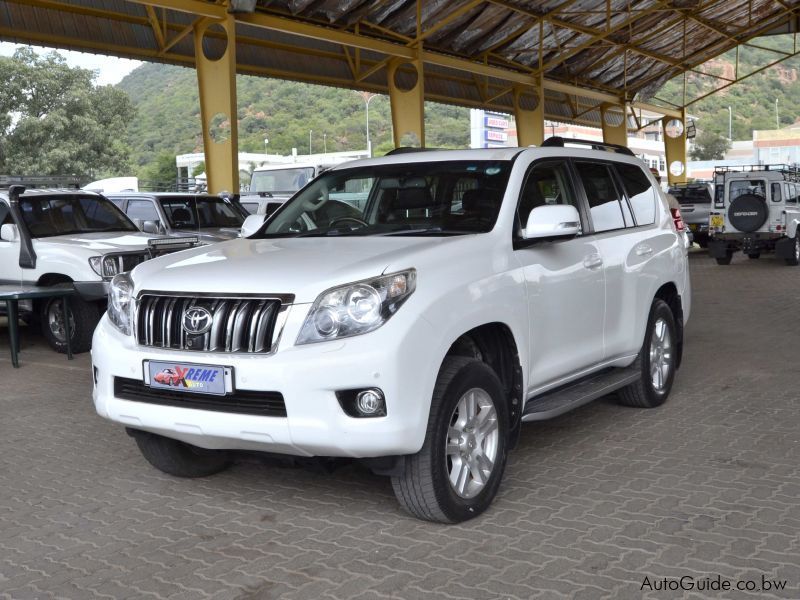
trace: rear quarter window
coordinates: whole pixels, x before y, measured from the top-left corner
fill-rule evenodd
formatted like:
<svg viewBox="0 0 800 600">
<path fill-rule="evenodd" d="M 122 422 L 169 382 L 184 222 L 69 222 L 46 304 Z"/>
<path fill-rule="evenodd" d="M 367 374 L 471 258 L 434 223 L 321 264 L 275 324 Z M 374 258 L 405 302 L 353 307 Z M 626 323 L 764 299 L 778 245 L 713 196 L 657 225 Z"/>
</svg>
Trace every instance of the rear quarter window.
<svg viewBox="0 0 800 600">
<path fill-rule="evenodd" d="M 641 168 L 631 165 L 618 163 L 615 165 L 631 205 L 637 225 L 649 225 L 655 223 L 655 213 L 656 193 L 649 180 Z"/>
</svg>

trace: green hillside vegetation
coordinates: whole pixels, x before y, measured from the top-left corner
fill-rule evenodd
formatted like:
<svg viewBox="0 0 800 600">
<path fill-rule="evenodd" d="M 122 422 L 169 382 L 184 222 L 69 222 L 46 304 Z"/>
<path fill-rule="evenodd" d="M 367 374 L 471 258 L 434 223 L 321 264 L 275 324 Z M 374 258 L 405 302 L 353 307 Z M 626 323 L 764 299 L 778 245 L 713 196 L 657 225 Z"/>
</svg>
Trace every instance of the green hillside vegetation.
<svg viewBox="0 0 800 600">
<path fill-rule="evenodd" d="M 716 93 L 688 107 L 688 113 L 695 118 L 698 131 L 709 131 L 728 137 L 729 105 L 733 114 L 732 127 L 734 140 L 752 139 L 752 130 L 775 129 L 776 125 L 775 100 L 778 99 L 779 122 L 782 128 L 792 124 L 800 117 L 800 81 L 797 76 L 800 69 L 800 57 L 794 57 Z M 750 73 L 782 56 L 776 52 L 745 46 L 739 49 L 739 77 Z M 723 85 L 724 81 L 707 76 L 690 73 L 687 79 L 687 102 Z M 736 59 L 736 51 L 731 51 L 698 69 L 706 73 L 725 76 L 732 75 Z M 792 36 L 776 36 L 753 41 L 758 46 L 788 53 L 793 53 Z M 667 83 L 656 96 L 665 99 L 681 99 L 683 91 L 683 76 Z"/>
<path fill-rule="evenodd" d="M 239 150 L 243 152 L 264 152 L 267 138 L 268 152 L 289 155 L 294 147 L 301 154 L 308 153 L 310 129 L 312 152 L 322 152 L 325 144 L 328 152 L 366 149 L 365 102 L 356 91 L 264 78 L 237 76 L 239 134 Z M 137 109 L 137 115 L 129 127 L 126 136 L 140 176 L 146 176 L 160 156 L 202 151 L 201 121 L 196 76 L 193 69 L 157 64 L 145 64 L 133 71 L 117 86 L 127 92 Z M 464 108 L 426 102 L 426 145 L 450 148 L 462 148 L 469 146 L 469 110 Z M 393 148 L 389 100 L 383 96 L 370 100 L 370 131 L 374 154 L 379 155 Z"/>
<path fill-rule="evenodd" d="M 309 151 L 309 129 L 312 133 L 312 152 L 322 152 L 324 133 L 328 152 L 366 148 L 364 100 L 356 91 L 264 78 L 238 76 L 239 151 L 265 152 L 264 139 L 269 138 L 268 152 L 289 155 L 293 146 L 302 154 Z M 145 64 L 128 75 L 117 87 L 128 93 L 138 111 L 123 139 L 131 149 L 133 162 L 138 175 L 154 179 L 167 168 L 170 158 L 177 154 L 203 151 L 196 77 L 193 69 L 157 64 Z M 733 139 L 751 139 L 753 129 L 773 129 L 775 125 L 775 98 L 779 100 L 780 126 L 791 125 L 800 115 L 800 58 L 791 58 L 781 64 L 692 105 L 688 110 L 696 119 L 698 131 L 709 131 L 728 137 L 728 105 L 733 108 Z M 426 136 L 428 146 L 451 148 L 467 147 L 469 143 L 469 109 L 426 102 Z M 389 100 L 384 95 L 370 101 L 370 130 L 374 153 L 379 156 L 392 148 Z M 748 73 L 779 57 L 778 53 L 743 46 L 739 52 L 740 74 Z M 701 75 L 689 74 L 686 96 L 691 99 L 724 83 Z M 706 73 L 731 74 L 736 52 L 731 52 L 702 67 Z M 757 39 L 757 45 L 787 52 L 793 52 L 791 35 Z M 657 96 L 668 99 L 681 99 L 684 80 L 680 77 L 667 83 Z"/>
</svg>

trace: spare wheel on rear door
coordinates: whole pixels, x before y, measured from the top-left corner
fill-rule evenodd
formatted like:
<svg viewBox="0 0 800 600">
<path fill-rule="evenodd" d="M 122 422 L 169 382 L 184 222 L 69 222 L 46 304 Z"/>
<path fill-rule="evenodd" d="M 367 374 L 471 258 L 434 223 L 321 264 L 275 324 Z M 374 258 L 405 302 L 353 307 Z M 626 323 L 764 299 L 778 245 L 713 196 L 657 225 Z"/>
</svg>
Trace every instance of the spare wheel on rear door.
<svg viewBox="0 0 800 600">
<path fill-rule="evenodd" d="M 728 219 L 730 224 L 736 229 L 743 232 L 752 232 L 758 230 L 767 220 L 769 211 L 764 198 L 754 194 L 744 194 L 734 199 L 730 206 L 728 212 Z"/>
</svg>

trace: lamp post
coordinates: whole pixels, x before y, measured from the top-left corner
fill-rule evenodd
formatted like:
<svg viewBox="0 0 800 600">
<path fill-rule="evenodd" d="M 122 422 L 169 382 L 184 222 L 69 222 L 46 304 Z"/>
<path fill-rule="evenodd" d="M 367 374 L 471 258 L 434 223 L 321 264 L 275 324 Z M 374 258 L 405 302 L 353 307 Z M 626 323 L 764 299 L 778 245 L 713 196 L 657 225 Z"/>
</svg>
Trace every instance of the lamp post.
<svg viewBox="0 0 800 600">
<path fill-rule="evenodd" d="M 776 129 L 779 129 L 779 117 L 778 102 L 778 98 L 776 98 L 775 101 L 776 124 Z"/>
<path fill-rule="evenodd" d="M 323 149 L 324 154 L 327 154 L 327 142 L 326 144 L 327 133 L 323 133 L 323 141 L 324 151 Z"/>
<path fill-rule="evenodd" d="M 732 141 L 732 110 L 731 106 L 728 106 L 729 116 L 729 141 L 733 142 Z"/>
<path fill-rule="evenodd" d="M 308 154 L 311 155 L 312 151 L 312 134 L 313 130 L 309 130 L 309 150 Z"/>
<path fill-rule="evenodd" d="M 369 104 L 371 100 L 379 96 L 378 94 L 373 94 L 369 92 L 357 92 L 362 98 L 365 102 L 366 122 L 366 145 L 367 149 L 368 157 L 372 157 L 372 149 L 370 137 L 369 120 Z"/>
</svg>

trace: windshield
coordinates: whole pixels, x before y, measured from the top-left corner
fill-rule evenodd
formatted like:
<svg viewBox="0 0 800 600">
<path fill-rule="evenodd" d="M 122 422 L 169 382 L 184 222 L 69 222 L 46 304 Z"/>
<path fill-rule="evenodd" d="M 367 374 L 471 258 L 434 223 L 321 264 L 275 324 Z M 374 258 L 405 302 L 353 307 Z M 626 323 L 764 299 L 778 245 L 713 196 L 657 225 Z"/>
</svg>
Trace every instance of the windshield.
<svg viewBox="0 0 800 600">
<path fill-rule="evenodd" d="M 299 190 L 309 182 L 314 176 L 314 167 L 296 167 L 291 168 L 262 171 L 255 171 L 252 175 L 250 186 L 250 192 L 257 193 L 261 192 L 272 193 L 293 193 Z"/>
<path fill-rule="evenodd" d="M 241 228 L 245 217 L 242 213 L 242 209 L 229 200 L 214 196 L 175 196 L 173 197 L 160 197 L 159 199 L 168 222 L 173 229 L 186 230 L 196 230 L 202 228 Z"/>
<path fill-rule="evenodd" d="M 675 197 L 680 204 L 709 204 L 711 201 L 710 193 L 707 187 L 703 186 L 677 187 L 669 189 L 669 193 Z"/>
<path fill-rule="evenodd" d="M 54 196 L 38 195 L 20 198 L 19 205 L 24 221 L 33 237 L 44 237 L 80 233 L 121 231 L 126 232 L 138 232 L 137 228 L 120 209 L 104 197 L 94 196 L 58 194 Z"/>
<path fill-rule="evenodd" d="M 371 166 L 329 171 L 319 177 L 277 211 L 261 235 L 267 237 L 327 235 L 446 235 L 489 232 L 495 223 L 511 168 L 511 161 L 452 161 Z"/>
</svg>

